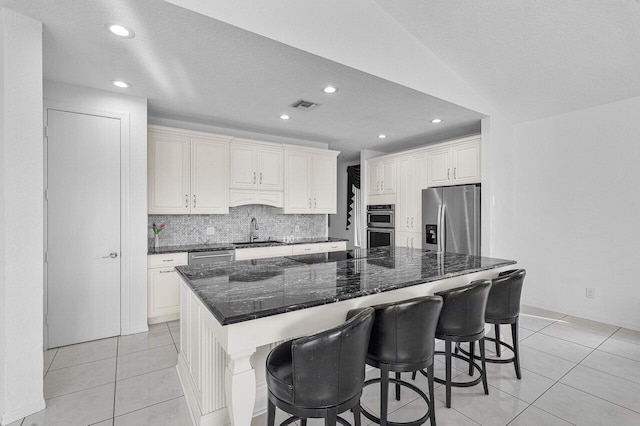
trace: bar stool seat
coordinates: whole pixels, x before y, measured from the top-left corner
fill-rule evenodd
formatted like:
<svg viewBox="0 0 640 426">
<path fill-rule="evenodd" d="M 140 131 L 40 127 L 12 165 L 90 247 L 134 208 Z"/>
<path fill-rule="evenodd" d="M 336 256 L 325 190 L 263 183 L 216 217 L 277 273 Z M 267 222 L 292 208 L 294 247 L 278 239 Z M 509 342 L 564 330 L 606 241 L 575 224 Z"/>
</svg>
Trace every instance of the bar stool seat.
<svg viewBox="0 0 640 426">
<path fill-rule="evenodd" d="M 288 341 L 276 346 L 269 354 L 266 361 L 266 374 L 268 393 L 268 426 L 274 426 L 276 406 L 292 415 L 280 425 L 289 425 L 299 419 L 304 426 L 307 418 L 324 418 L 327 425 L 334 426 L 338 423 L 347 426 L 351 424 L 337 415 L 350 409 L 354 411 L 355 426 L 360 426 L 360 417 L 359 402 L 362 391 L 366 355 L 374 314 L 374 308 L 363 308 L 350 312 L 345 323 L 317 334 Z"/>
<path fill-rule="evenodd" d="M 374 306 L 375 318 L 370 338 L 366 362 L 369 365 L 380 369 L 380 378 L 368 380 L 364 383 L 364 387 L 380 383 L 380 418 L 361 407 L 362 414 L 369 419 L 383 426 L 415 426 L 423 424 L 430 419 L 432 426 L 436 424 L 435 413 L 433 376 L 434 335 L 442 305 L 442 298 L 438 296 L 428 296 L 397 302 Z M 396 399 L 400 401 L 400 387 L 406 387 L 418 394 L 429 406 L 427 413 L 415 421 L 401 423 L 388 421 L 388 388 L 390 382 L 395 384 Z M 416 386 L 401 379 L 400 372 L 412 372 L 427 369 L 429 396 Z M 395 372 L 395 378 L 389 378 L 389 372 Z"/>
</svg>

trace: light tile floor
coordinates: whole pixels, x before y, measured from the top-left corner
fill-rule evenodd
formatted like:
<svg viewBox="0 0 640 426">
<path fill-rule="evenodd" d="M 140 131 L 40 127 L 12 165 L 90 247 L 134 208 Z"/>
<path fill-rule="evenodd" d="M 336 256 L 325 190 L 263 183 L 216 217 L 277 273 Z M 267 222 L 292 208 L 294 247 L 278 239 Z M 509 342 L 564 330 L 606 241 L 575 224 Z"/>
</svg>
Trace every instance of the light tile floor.
<svg viewBox="0 0 640 426">
<path fill-rule="evenodd" d="M 444 387 L 436 386 L 436 416 L 439 425 L 614 425 L 640 425 L 640 332 L 620 328 L 544 310 L 523 306 L 520 319 L 520 333 L 523 380 L 516 380 L 512 364 L 488 364 L 489 395 L 484 395 L 481 386 L 452 389 L 452 409 L 444 407 Z M 192 424 L 175 369 L 180 336 L 178 321 L 150 326 L 149 332 L 74 345 L 45 352 L 45 371 L 44 384 L 47 409 L 16 422 L 10 426 L 98 425 L 103 426 L 154 425 L 186 426 Z M 410 391 L 403 388 L 401 401 L 390 400 L 390 421 L 409 421 L 419 418 L 426 410 L 426 404 Z M 362 402 L 366 409 L 377 414 L 379 388 L 368 386 L 363 393 Z M 456 360 L 454 377 L 468 379 L 466 363 Z M 439 357 L 436 361 L 436 376 L 444 377 L 444 363 Z M 253 426 L 266 425 L 266 414 L 253 419 Z M 420 375 L 416 381 L 419 387 L 426 391 L 426 379 Z M 503 338 L 510 342 L 510 329 L 506 325 L 501 332 Z M 283 421 L 287 415 L 278 409 L 277 420 Z M 309 420 L 309 426 L 322 425 L 321 421 Z M 367 377 L 376 377 L 377 369 L 367 373 Z M 486 347 L 493 356 L 493 344 Z M 352 416 L 347 413 L 344 418 L 352 422 Z M 363 416 L 363 425 L 372 424 Z"/>
</svg>

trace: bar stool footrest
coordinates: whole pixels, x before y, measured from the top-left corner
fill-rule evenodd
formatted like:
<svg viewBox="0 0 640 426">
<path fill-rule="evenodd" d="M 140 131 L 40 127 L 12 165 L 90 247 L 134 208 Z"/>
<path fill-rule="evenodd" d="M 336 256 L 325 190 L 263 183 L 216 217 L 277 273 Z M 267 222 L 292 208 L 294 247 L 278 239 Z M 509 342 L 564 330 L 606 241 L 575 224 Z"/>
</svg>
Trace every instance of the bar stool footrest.
<svg viewBox="0 0 640 426">
<path fill-rule="evenodd" d="M 401 385 L 410 389 L 417 393 L 420 397 L 424 399 L 429 407 L 430 403 L 428 396 L 420 389 L 416 386 L 408 382 L 389 377 L 391 378 L 388 379 L 390 384 L 392 383 Z M 418 426 L 426 423 L 429 419 L 430 411 L 427 409 L 427 413 L 419 419 L 409 422 L 397 422 L 387 421 L 387 426 Z M 380 418 L 367 411 L 361 406 L 361 412 L 366 418 L 379 424 L 381 422 Z M 367 386 L 372 384 L 381 382 L 381 378 L 374 378 L 376 379 L 371 379 L 364 382 L 363 389 Z M 425 375 L 427 374 L 421 371 Z"/>
<path fill-rule="evenodd" d="M 451 387 L 469 387 L 474 386 L 478 384 L 482 381 L 482 369 L 476 362 L 472 361 L 470 362 L 473 367 L 481 376 L 471 381 L 463 382 L 451 381 Z M 451 356 L 462 360 L 470 363 L 469 357 L 465 357 L 459 354 L 451 353 Z M 434 376 L 434 381 L 440 384 L 447 384 L 446 380 L 444 380 Z M 445 351 L 435 351 L 433 355 L 445 355 Z M 424 371 L 420 371 L 423 375 L 428 376 Z"/>
<path fill-rule="evenodd" d="M 485 362 L 488 362 L 498 364 L 506 364 L 511 363 L 515 361 L 515 355 L 509 358 L 497 358 L 485 357 Z M 497 342 L 503 347 L 510 350 L 511 352 L 515 354 L 515 351 L 512 345 L 506 344 L 508 343 L 501 341 Z M 456 350 L 468 357 L 470 356 L 469 352 L 461 348 L 460 343 L 456 343 Z M 497 339 L 490 337 L 485 337 L 485 340 L 490 341 L 495 343 Z M 478 360 L 482 359 L 476 354 L 474 354 L 474 359 Z"/>
</svg>

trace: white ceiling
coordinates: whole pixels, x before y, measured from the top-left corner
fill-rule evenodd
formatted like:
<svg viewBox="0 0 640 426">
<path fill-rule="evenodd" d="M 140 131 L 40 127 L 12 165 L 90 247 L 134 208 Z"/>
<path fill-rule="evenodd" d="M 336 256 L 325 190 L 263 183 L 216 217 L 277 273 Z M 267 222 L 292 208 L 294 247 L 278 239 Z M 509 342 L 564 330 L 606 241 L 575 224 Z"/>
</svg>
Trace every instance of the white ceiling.
<svg viewBox="0 0 640 426">
<path fill-rule="evenodd" d="M 158 0 L 99 0 L 89 1 L 67 0 L 0 0 L 0 4 L 44 22 L 44 75 L 46 79 L 146 97 L 151 116 L 326 143 L 333 149 L 342 150 L 344 158 L 354 158 L 361 149 L 393 151 L 445 139 L 479 132 L 482 115 L 475 112 L 339 64 Z M 120 39 L 107 32 L 103 25 L 116 22 L 135 30 L 133 39 Z M 322 104 L 314 110 L 303 113 L 287 106 L 301 98 Z M 109 83 L 117 78 L 132 83 L 131 89 L 117 89 Z M 336 95 L 326 95 L 320 90 L 327 84 L 334 84 L 340 89 Z M 282 113 L 290 114 L 291 120 L 285 121 L 278 119 Z M 429 121 L 436 117 L 444 120 L 436 126 Z M 381 132 L 389 136 L 383 141 L 376 137 Z"/>
<path fill-rule="evenodd" d="M 522 122 L 633 97 L 640 95 L 640 0 L 569 0 L 541 1 L 509 0 L 455 0 L 376 0 L 384 9 L 446 63 L 494 106 L 514 122 Z"/>
</svg>

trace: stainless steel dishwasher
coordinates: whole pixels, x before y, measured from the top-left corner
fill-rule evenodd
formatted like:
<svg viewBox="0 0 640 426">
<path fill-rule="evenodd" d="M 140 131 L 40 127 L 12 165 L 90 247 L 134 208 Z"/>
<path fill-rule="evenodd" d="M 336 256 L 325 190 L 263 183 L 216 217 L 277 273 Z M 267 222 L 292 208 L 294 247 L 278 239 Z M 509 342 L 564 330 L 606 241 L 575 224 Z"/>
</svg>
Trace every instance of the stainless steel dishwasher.
<svg viewBox="0 0 640 426">
<path fill-rule="evenodd" d="M 218 250 L 216 251 L 212 251 L 190 252 L 188 256 L 188 265 L 204 265 L 211 264 L 233 260 L 235 259 L 235 250 Z"/>
</svg>

